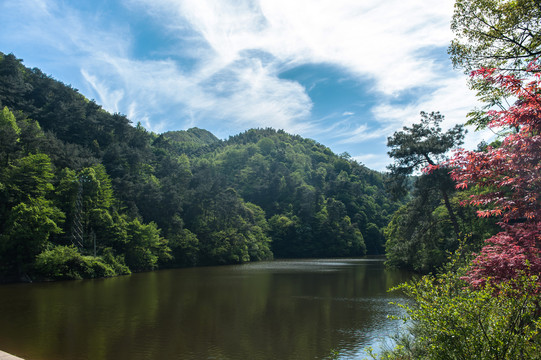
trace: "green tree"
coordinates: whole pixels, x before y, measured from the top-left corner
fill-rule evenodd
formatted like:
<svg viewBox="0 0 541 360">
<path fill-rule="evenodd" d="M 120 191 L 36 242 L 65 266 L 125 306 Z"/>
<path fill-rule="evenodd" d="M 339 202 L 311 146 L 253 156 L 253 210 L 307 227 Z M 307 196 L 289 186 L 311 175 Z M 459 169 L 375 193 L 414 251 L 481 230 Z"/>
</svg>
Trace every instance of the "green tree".
<svg viewBox="0 0 541 360">
<path fill-rule="evenodd" d="M 0 161 L 3 166 L 7 166 L 10 162 L 10 158 L 16 151 L 19 139 L 20 129 L 17 124 L 15 117 L 11 111 L 5 106 L 0 113 Z"/>
<path fill-rule="evenodd" d="M 391 172 L 391 177 L 397 179 L 394 183 L 399 185 L 399 188 L 403 188 L 408 176 L 417 171 L 429 165 L 436 165 L 445 159 L 447 152 L 453 148 L 462 144 L 465 132 L 462 125 L 457 125 L 443 133 L 440 125 L 444 118 L 442 114 L 421 112 L 421 123 L 414 124 L 410 127 L 404 127 L 402 131 L 398 131 L 388 138 L 387 145 L 390 149 L 389 156 L 395 159 L 395 163 L 387 167 Z M 438 184 L 456 236 L 461 236 L 457 218 L 450 202 L 449 194 L 453 187 L 445 170 L 441 170 L 430 175 L 434 181 Z"/>
<path fill-rule="evenodd" d="M 528 76 L 527 67 L 529 63 L 541 55 L 541 3 L 537 0 L 457 0 L 451 26 L 455 36 L 448 50 L 455 67 L 463 69 L 467 73 L 483 68 L 490 69 L 498 69 L 505 73 L 520 73 L 521 77 Z M 479 128 L 485 128 L 490 120 L 485 111 L 497 108 L 504 109 L 513 99 L 509 101 L 504 91 L 490 83 L 478 78 L 472 77 L 470 81 L 470 87 L 478 92 L 478 98 L 486 104 L 480 109 L 475 109 L 468 114 L 468 125 L 475 125 Z"/>
<path fill-rule="evenodd" d="M 300 230 L 300 220 L 297 216 L 290 217 L 284 214 L 278 214 L 273 216 L 269 219 L 270 235 L 273 239 L 272 246 L 273 252 L 276 257 L 292 257 L 302 252 L 302 245 L 298 243 L 306 242 L 307 239 L 299 236 Z"/>
<path fill-rule="evenodd" d="M 171 249 L 172 263 L 176 266 L 194 266 L 198 264 L 199 260 L 199 241 L 196 235 L 187 229 L 180 229 L 175 232 L 171 232 L 167 239 L 168 239 L 168 244 Z"/>
<path fill-rule="evenodd" d="M 0 52 L 0 105 L 6 106 L 12 109 L 18 109 L 25 110 L 29 108 L 31 102 L 24 98 L 32 91 L 32 85 L 28 83 L 26 70 L 22 64 L 22 60 L 17 58 L 12 54 L 8 54 L 6 55 Z"/>
<path fill-rule="evenodd" d="M 457 0 L 451 26 L 456 38 L 452 41 L 449 52 L 454 65 L 463 69 L 468 72 L 482 68 L 497 68 L 510 71 L 524 71 L 530 61 L 541 55 L 541 3 L 536 0 Z"/>
<path fill-rule="evenodd" d="M 78 175 L 80 183 L 83 188 L 83 199 L 84 207 L 87 209 L 97 208 L 108 209 L 112 207 L 114 203 L 114 196 L 111 181 L 104 166 L 100 164 L 93 167 L 83 169 Z"/>
<path fill-rule="evenodd" d="M 128 224 L 127 229 L 128 243 L 126 244 L 125 255 L 126 263 L 131 270 L 138 271 L 152 270 L 157 268 L 160 263 L 165 263 L 170 261 L 170 250 L 165 239 L 160 236 L 160 232 L 155 223 L 143 224 L 137 219 L 135 219 Z"/>
<path fill-rule="evenodd" d="M 54 207 L 51 202 L 40 197 L 22 202 L 13 207 L 7 214 L 7 220 L 3 226 L 4 230 L 0 237 L 0 256 L 4 273 L 14 275 L 15 271 L 18 276 L 25 274 L 31 267 L 34 262 L 35 257 L 47 247 L 49 238 L 53 234 L 58 234 L 63 231 L 59 226 L 62 222 L 64 215 L 61 211 Z"/>
<path fill-rule="evenodd" d="M 458 240 L 454 234 L 448 214 L 444 206 L 440 206 L 441 202 L 441 196 L 438 188 L 425 186 L 419 188 L 414 192 L 413 199 L 397 211 L 389 224 L 385 229 L 386 264 L 425 273 L 436 270 L 447 260 L 449 252 L 454 251 L 458 246 Z"/>
<path fill-rule="evenodd" d="M 366 254 L 366 247 L 363 236 L 358 228 L 352 225 L 350 217 L 347 214 L 346 207 L 341 201 L 330 198 L 325 203 L 321 210 L 315 217 L 316 222 L 315 226 L 317 231 L 314 241 L 315 248 L 312 252 L 311 256 L 358 256 Z"/>
<path fill-rule="evenodd" d="M 50 160 L 47 155 L 38 153 L 30 155 L 17 159 L 1 172 L 3 184 L 2 195 L 4 201 L 1 211 L 0 227 L 2 231 L 0 237 L 0 257 L 2 261 L 3 273 L 7 276 L 21 276 L 30 270 L 36 255 L 46 248 L 52 235 L 62 233 L 61 225 L 64 219 L 64 213 L 56 207 L 54 203 L 48 198 L 54 189 L 52 182 L 54 176 Z"/>
<path fill-rule="evenodd" d="M 270 249 L 270 239 L 267 234 L 267 222 L 263 210 L 257 205 L 245 202 L 232 187 L 221 191 L 209 201 L 200 214 L 194 219 L 193 230 L 198 236 L 200 247 L 200 261 L 204 264 L 211 264 L 240 263 L 252 260 L 259 260 L 273 258 Z"/>
<path fill-rule="evenodd" d="M 47 153 L 47 151 L 45 151 L 47 139 L 46 139 L 45 135 L 38 122 L 31 119 L 25 118 L 20 119 L 16 122 L 20 129 L 19 138 L 20 147 L 23 154 Z"/>
<path fill-rule="evenodd" d="M 10 196 L 9 202 L 15 204 L 37 198 L 44 197 L 55 188 L 51 182 L 54 176 L 50 159 L 46 154 L 39 153 L 37 154 L 32 154 L 16 160 L 6 171 L 6 183 Z"/>
</svg>

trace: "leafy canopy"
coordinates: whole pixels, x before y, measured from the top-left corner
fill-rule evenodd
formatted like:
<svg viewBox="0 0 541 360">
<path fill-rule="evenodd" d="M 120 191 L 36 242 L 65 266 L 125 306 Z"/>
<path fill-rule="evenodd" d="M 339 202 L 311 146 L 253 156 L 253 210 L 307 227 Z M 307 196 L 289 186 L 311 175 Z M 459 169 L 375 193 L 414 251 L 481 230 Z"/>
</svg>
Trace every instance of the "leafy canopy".
<svg viewBox="0 0 541 360">
<path fill-rule="evenodd" d="M 455 67 L 464 68 L 467 72 L 481 68 L 495 68 L 512 71 L 525 71 L 528 63 L 535 58 L 541 55 L 541 3 L 537 0 L 457 0 L 451 26 L 456 36 L 448 50 Z"/>
<path fill-rule="evenodd" d="M 541 55 L 541 3 L 537 0 L 457 0 L 455 4 L 455 11 L 451 25 L 455 38 L 452 42 L 448 51 L 455 67 L 464 69 L 466 73 L 483 68 L 492 68 L 509 73 L 527 75 L 527 64 Z M 506 93 L 496 86 L 473 76 L 470 80 L 470 87 L 477 92 L 478 99 L 485 104 L 481 109 L 474 109 L 468 115 L 468 125 L 474 125 L 479 129 L 485 128 L 490 120 L 485 111 L 494 108 L 505 108 L 509 102 L 514 101 L 506 98 Z"/>
<path fill-rule="evenodd" d="M 521 271 L 537 275 L 541 275 L 541 258 L 539 250 L 541 246 L 541 89 L 539 63 L 531 63 L 528 68 L 534 79 L 526 82 L 514 75 L 503 75 L 494 70 L 481 69 L 474 74 L 518 99 L 512 107 L 499 111 L 494 110 L 487 113 L 490 118 L 489 127 L 513 127 L 514 132 L 507 135 L 499 147 L 488 146 L 485 151 L 470 151 L 460 150 L 444 165 L 452 167 L 451 176 L 457 183 L 457 188 L 475 187 L 480 190 L 472 195 L 466 203 L 479 207 L 478 216 L 482 217 L 495 216 L 500 218 L 503 231 L 487 240 L 487 245 L 474 263 L 474 268 L 469 274 L 469 281 L 475 285 L 483 284 L 489 279 L 500 281 L 518 276 Z M 438 167 L 431 165 L 430 171 Z"/>
<path fill-rule="evenodd" d="M 429 113 L 421 112 L 421 120 L 410 127 L 405 126 L 402 131 L 398 131 L 388 138 L 387 145 L 390 149 L 388 155 L 394 159 L 394 163 L 387 167 L 391 172 L 391 178 L 393 182 L 391 189 L 395 194 L 399 196 L 405 193 L 404 187 L 408 176 L 428 165 L 434 165 L 444 160 L 447 152 L 454 147 L 462 144 L 465 132 L 462 125 L 457 125 L 445 132 L 442 131 L 441 124 L 445 117 L 438 112 Z"/>
</svg>

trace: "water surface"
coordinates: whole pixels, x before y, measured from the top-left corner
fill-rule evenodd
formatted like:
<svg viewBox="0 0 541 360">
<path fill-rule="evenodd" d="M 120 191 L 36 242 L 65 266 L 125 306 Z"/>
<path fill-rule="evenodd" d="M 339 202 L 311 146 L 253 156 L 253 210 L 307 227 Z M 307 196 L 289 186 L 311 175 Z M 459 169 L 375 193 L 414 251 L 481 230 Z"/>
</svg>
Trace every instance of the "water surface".
<svg viewBox="0 0 541 360">
<path fill-rule="evenodd" d="M 165 270 L 107 279 L 28 284 L 0 285 L 0 349 L 30 360 L 87 360 L 111 359 L 115 360 L 222 359 L 240 360 L 249 359 L 326 359 L 332 349 L 340 352 L 342 359 L 365 359 L 363 349 L 367 346 L 378 347 L 381 339 L 396 332 L 399 322 L 386 319 L 388 314 L 398 314 L 398 308 L 387 303 L 399 300 L 398 294 L 388 294 L 387 289 L 409 279 L 410 274 L 397 270 L 385 269 L 381 259 L 356 259 L 284 260 L 230 266 Z"/>
</svg>

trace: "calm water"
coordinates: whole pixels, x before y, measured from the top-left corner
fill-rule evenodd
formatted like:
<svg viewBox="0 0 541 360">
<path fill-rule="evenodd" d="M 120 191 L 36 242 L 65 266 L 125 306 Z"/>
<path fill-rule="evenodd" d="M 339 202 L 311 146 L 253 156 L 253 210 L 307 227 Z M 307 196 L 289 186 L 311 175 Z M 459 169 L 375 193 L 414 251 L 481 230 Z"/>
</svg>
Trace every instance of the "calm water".
<svg viewBox="0 0 541 360">
<path fill-rule="evenodd" d="M 230 266 L 166 270 L 108 279 L 48 283 L 0 285 L 0 349 L 30 360 L 51 360 L 106 359 L 119 360 L 160 359 L 323 359 L 329 356 L 331 348 L 339 351 L 342 359 L 365 359 L 365 346 L 377 346 L 381 338 L 396 332 L 401 322 L 386 319 L 388 314 L 397 314 L 398 308 L 387 303 L 397 300 L 398 295 L 388 294 L 387 288 L 409 279 L 409 273 L 385 269 L 380 259 L 325 259 L 321 260 L 289 260 Z"/>
</svg>

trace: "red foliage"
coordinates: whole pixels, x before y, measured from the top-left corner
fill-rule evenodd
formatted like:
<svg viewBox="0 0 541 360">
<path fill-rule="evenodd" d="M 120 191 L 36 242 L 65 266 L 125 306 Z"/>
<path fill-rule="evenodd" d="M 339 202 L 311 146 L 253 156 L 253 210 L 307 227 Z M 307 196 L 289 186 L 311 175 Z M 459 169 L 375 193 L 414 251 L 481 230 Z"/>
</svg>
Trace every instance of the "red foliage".
<svg viewBox="0 0 541 360">
<path fill-rule="evenodd" d="M 541 214 L 540 198 L 541 183 L 541 88 L 539 79 L 540 73 L 535 73 L 535 80 L 523 86 L 521 81 L 513 76 L 493 75 L 493 70 L 480 70 L 474 73 L 475 76 L 482 76 L 488 81 L 493 82 L 519 99 L 511 108 L 501 111 L 490 111 L 488 114 L 492 119 L 488 126 L 497 128 L 502 127 L 514 129 L 516 133 L 509 134 L 498 149 L 489 147 L 485 152 L 478 152 L 459 150 L 447 164 L 455 169 L 451 173 L 452 178 L 457 182 L 457 188 L 466 188 L 471 185 L 476 185 L 488 190 L 478 195 L 472 195 L 470 204 L 485 208 L 479 212 L 479 216 L 502 215 L 504 222 L 514 219 L 539 219 Z"/>
<path fill-rule="evenodd" d="M 508 94 L 518 99 L 510 108 L 500 111 L 490 111 L 486 113 L 492 118 L 488 127 L 513 130 L 498 148 L 489 147 L 482 152 L 460 150 L 444 165 L 452 168 L 451 176 L 457 183 L 457 188 L 465 189 L 471 186 L 478 186 L 478 194 L 472 195 L 467 203 L 482 208 L 478 212 L 479 217 L 501 216 L 503 231 L 487 240 L 487 244 L 474 262 L 473 267 L 467 278 L 474 285 L 482 284 L 489 278 L 499 281 L 516 277 L 521 270 L 531 274 L 541 274 L 541 88 L 539 64 L 533 62 L 529 67 L 533 80 L 528 82 L 511 75 L 496 74 L 493 69 L 482 69 L 472 73 L 472 76 L 482 76 L 485 80 L 498 86 Z"/>
<path fill-rule="evenodd" d="M 481 253 L 473 262 L 472 267 L 465 279 L 475 287 L 484 285 L 488 281 L 499 282 L 514 278 L 522 274 L 531 275 L 537 275 L 541 274 L 541 252 L 538 245 L 541 244 L 541 222 L 512 225 L 504 225 L 504 231 L 486 240 L 487 245 L 483 249 Z"/>
</svg>

